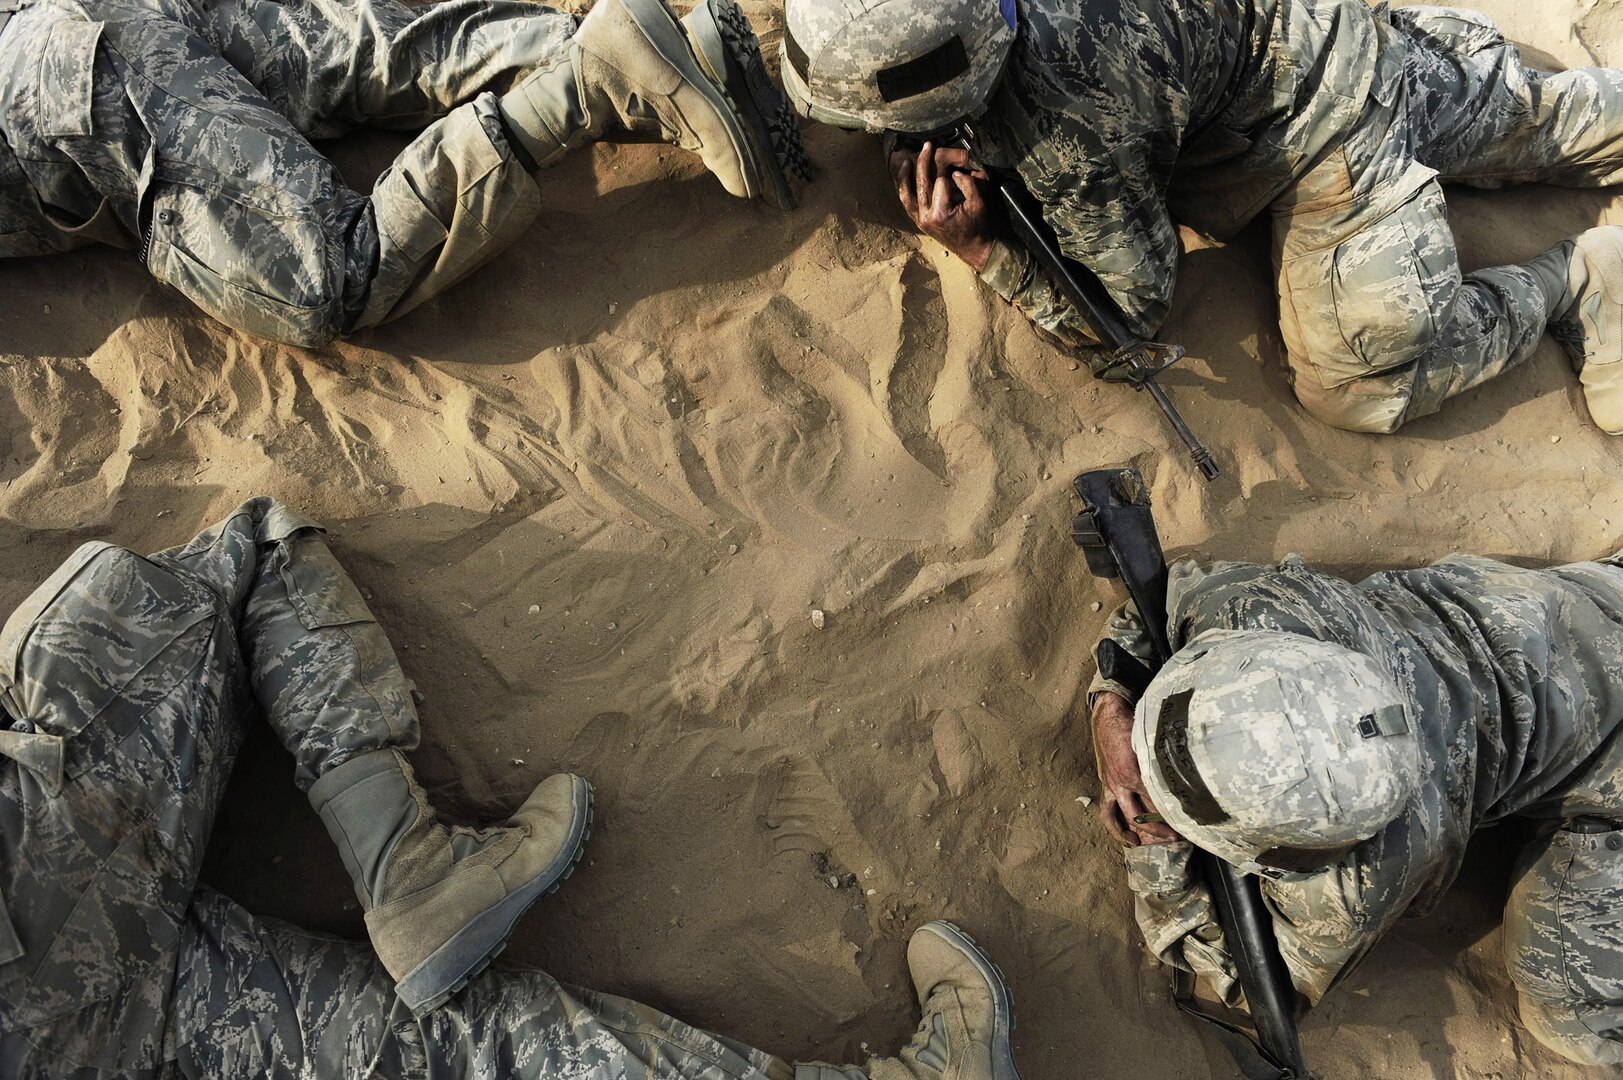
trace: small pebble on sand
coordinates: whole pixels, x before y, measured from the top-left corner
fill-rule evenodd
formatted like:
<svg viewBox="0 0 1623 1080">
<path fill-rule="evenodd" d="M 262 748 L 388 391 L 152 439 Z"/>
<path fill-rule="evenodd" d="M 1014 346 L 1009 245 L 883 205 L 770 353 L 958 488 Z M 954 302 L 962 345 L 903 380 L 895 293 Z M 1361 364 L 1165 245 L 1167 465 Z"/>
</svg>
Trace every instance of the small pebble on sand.
<svg viewBox="0 0 1623 1080">
<path fill-rule="evenodd" d="M 824 628 L 826 624 L 826 613 L 821 609 L 812 609 L 810 614 L 811 620 L 815 628 L 820 630 Z"/>
</svg>

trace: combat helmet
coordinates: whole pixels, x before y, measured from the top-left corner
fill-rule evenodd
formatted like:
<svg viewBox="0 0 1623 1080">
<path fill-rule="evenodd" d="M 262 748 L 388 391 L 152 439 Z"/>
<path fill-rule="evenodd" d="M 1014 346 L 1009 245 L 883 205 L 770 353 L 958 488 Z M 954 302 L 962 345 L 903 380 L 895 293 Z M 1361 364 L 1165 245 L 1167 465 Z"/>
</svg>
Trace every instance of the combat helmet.
<svg viewBox="0 0 1623 1080">
<path fill-rule="evenodd" d="M 1015 8 L 1012 0 L 786 0 L 781 72 L 786 91 L 800 113 L 824 123 L 857 130 L 927 133 L 948 125 L 978 110 L 986 101 L 1003 68 L 1014 39 Z"/>
<path fill-rule="evenodd" d="M 1394 680 L 1369 657 L 1341 646 L 1278 631 L 1218 630 L 1197 637 L 1160 671 L 1138 703 L 1133 742 L 1148 792 L 1169 825 L 1198 846 L 1249 872 L 1276 878 L 1302 877 L 1333 864 L 1396 818 L 1420 784 L 1419 743 Z"/>
</svg>

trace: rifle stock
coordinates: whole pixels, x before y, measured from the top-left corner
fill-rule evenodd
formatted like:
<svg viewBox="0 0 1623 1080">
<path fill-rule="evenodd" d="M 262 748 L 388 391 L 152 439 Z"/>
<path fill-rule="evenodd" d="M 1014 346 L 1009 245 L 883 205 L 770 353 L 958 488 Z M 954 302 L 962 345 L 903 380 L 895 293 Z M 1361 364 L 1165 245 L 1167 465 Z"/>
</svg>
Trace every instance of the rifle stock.
<svg viewBox="0 0 1623 1080">
<path fill-rule="evenodd" d="M 1256 1040 L 1180 999 L 1179 1008 L 1215 1025 L 1246 1080 L 1306 1080 L 1308 1074 L 1296 1025 L 1294 990 L 1256 879 L 1239 873 L 1231 864 L 1197 849 L 1195 861 L 1208 883 L 1256 1032 Z M 1157 669 L 1172 658 L 1167 609 L 1168 573 L 1146 486 L 1137 468 L 1109 468 L 1082 473 L 1073 482 L 1084 506 L 1073 522 L 1073 540 L 1083 548 L 1094 575 L 1123 581 L 1150 636 Z"/>
</svg>

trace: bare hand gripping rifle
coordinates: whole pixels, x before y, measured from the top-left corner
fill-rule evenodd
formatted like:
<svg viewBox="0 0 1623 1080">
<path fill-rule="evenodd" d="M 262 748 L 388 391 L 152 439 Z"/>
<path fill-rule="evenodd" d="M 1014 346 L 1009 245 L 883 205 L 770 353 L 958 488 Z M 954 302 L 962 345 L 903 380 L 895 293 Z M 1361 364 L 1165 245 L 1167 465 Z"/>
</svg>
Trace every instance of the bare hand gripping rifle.
<svg viewBox="0 0 1623 1080">
<path fill-rule="evenodd" d="M 1112 359 L 1100 375 L 1120 367 L 1133 389 L 1147 391 L 1190 452 L 1192 460 L 1205 479 L 1211 482 L 1221 474 L 1217 463 L 1182 418 L 1155 377 L 1186 355 L 1181 346 L 1151 342 L 1132 332 L 1114 298 L 1092 272 L 1062 252 L 1057 237 L 1042 215 L 1042 209 L 1018 177 L 1001 170 L 987 170 L 990 187 L 995 191 L 1017 237 L 1077 311 L 1099 341 L 1112 351 Z M 966 120 L 941 140 L 944 145 L 953 145 L 972 152 L 973 131 Z"/>
<path fill-rule="evenodd" d="M 1256 1037 L 1196 1007 L 1185 991 L 1174 992 L 1179 1009 L 1211 1025 L 1247 1080 L 1305 1080 L 1309 1078 L 1294 1016 L 1295 994 L 1255 877 L 1242 875 L 1230 864 L 1197 848 L 1195 863 L 1207 880 L 1248 1007 Z M 1110 468 L 1084 472 L 1073 481 L 1084 507 L 1073 521 L 1073 539 L 1084 551 L 1093 575 L 1123 581 L 1150 638 L 1157 670 L 1172 658 L 1167 611 L 1168 573 L 1143 476 L 1135 468 Z"/>
</svg>

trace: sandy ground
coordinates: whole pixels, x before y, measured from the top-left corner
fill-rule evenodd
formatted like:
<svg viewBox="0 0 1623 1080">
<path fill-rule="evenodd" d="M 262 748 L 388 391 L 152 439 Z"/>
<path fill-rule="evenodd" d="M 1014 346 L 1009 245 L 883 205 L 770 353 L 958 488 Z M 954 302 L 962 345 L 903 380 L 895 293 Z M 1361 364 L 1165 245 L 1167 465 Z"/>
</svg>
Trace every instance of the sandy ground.
<svg viewBox="0 0 1623 1080">
<path fill-rule="evenodd" d="M 1545 561 L 1591 557 L 1623 545 L 1622 447 L 1589 427 L 1574 377 L 1555 347 L 1395 438 L 1328 431 L 1295 408 L 1286 385 L 1263 234 L 1188 254 L 1168 337 L 1195 357 L 1166 384 L 1226 470 L 1211 487 L 1194 477 L 1145 398 L 1093 382 L 935 245 L 909 234 L 878 167 L 874 140 L 820 129 L 809 136 L 825 174 L 794 215 L 731 201 L 688 155 L 662 148 L 601 146 L 544 177 L 549 211 L 521 246 L 427 309 L 339 347 L 310 353 L 263 344 L 218 328 L 116 251 L 0 265 L 0 610 L 8 610 L 80 542 L 105 538 L 143 551 L 180 542 L 251 494 L 272 493 L 325 520 L 424 696 L 420 769 L 442 802 L 467 818 L 497 817 L 552 769 L 578 770 L 597 784 L 600 821 L 581 872 L 526 919 L 508 954 L 573 981 L 631 995 L 786 1056 L 847 1060 L 905 1043 L 915 1020 L 901 949 L 912 925 L 949 916 L 978 936 L 1008 972 L 1020 1020 L 1016 1048 L 1027 1078 L 1230 1076 L 1226 1059 L 1177 1016 L 1133 929 L 1117 849 L 1079 797 L 1098 794 L 1081 707 L 1093 639 L 1117 594 L 1091 578 L 1068 537 L 1071 476 L 1087 467 L 1132 461 L 1149 474 L 1169 548 L 1260 561 L 1293 552 L 1349 572 L 1428 561 L 1457 549 Z M 1514 836 L 1492 835 L 1438 914 L 1402 925 L 1303 1026 L 1309 1055 L 1325 1077 L 1576 1077 L 1518 1028 L 1497 927 Z M 358 933 L 360 915 L 318 823 L 290 786 L 291 763 L 264 734 L 251 742 L 216 836 L 205 878 L 257 911 Z M 1522 259 L 1620 211 L 1610 194 L 1535 189 L 1449 195 L 1467 267 Z M 1623 63 L 1623 5 L 1616 0 L 1482 3 L 1547 64 Z M 362 135 L 333 151 L 362 184 L 400 143 Z"/>
</svg>

